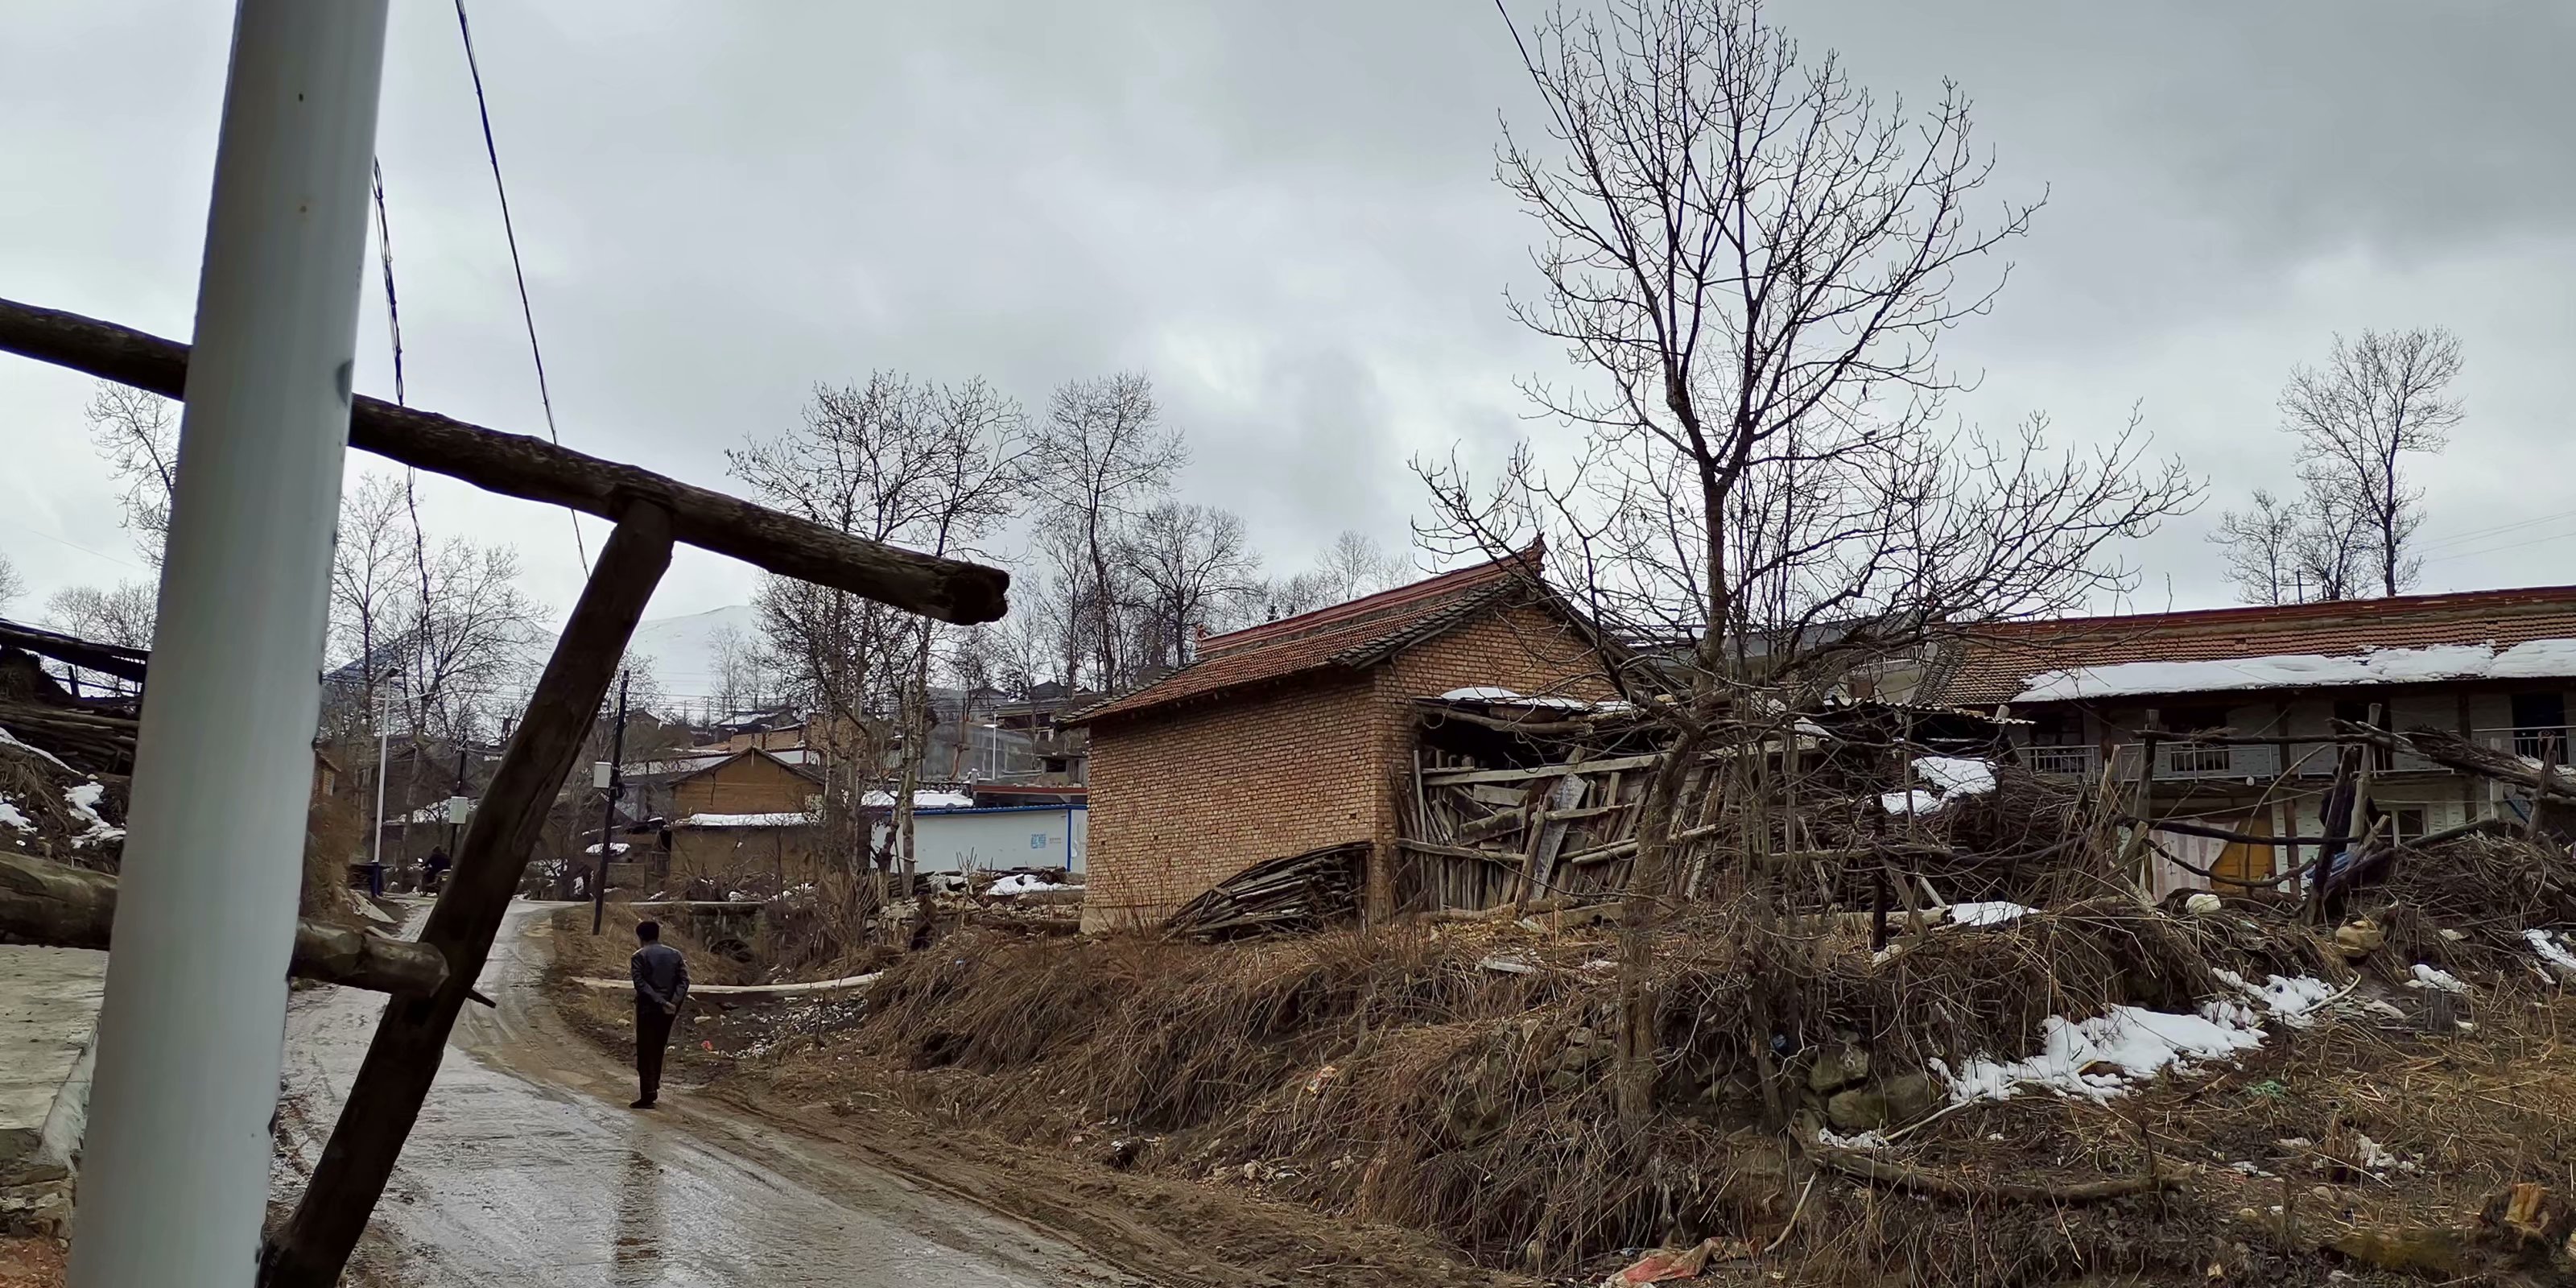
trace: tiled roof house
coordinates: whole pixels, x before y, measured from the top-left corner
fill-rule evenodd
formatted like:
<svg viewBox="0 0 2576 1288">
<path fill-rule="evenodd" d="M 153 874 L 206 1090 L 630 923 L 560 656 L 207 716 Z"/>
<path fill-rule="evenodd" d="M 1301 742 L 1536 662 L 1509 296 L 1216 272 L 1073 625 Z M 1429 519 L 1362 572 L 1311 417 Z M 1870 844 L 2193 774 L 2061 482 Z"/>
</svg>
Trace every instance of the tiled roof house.
<svg viewBox="0 0 2576 1288">
<path fill-rule="evenodd" d="M 2375 705 L 2385 728 L 2437 728 L 2501 750 L 2568 763 L 2570 702 L 2576 699 L 2576 585 L 2000 624 L 1979 627 L 1945 646 L 1917 689 L 1917 700 L 1984 709 L 2003 705 L 2020 720 L 2023 761 L 2041 773 L 2136 779 L 2142 762 L 2137 729 L 2160 729 L 2152 791 L 2154 812 L 2271 838 L 2320 834 L 2319 806 L 2336 760 L 2334 744 L 2296 740 L 2328 734 L 2334 719 L 2364 719 Z M 2401 838 L 2498 815 L 2519 816 L 2526 803 L 2496 787 L 2407 755 L 2379 753 L 2369 806 Z M 2194 843 L 2170 836 L 2163 842 L 2194 851 L 2190 861 L 2233 877 L 2266 878 L 2314 857 L 2314 846 Z M 2280 746 L 2195 744 L 2169 735 L 2214 729 L 2286 740 Z M 2167 884 L 2196 885 L 2176 868 Z"/>
<path fill-rule="evenodd" d="M 1195 660 L 1146 686 L 1063 718 L 1091 729 L 1088 929 L 1154 924 L 1213 885 L 1255 863 L 1332 845 L 1361 842 L 1373 845 L 1371 887 L 1382 906 L 1397 828 L 1396 787 L 1410 778 L 1415 700 L 1467 686 L 1503 686 L 1522 692 L 1605 698 L 1609 692 L 1591 629 L 1538 581 L 1543 550 L 1527 551 L 1305 614 L 1201 640 Z"/>
</svg>

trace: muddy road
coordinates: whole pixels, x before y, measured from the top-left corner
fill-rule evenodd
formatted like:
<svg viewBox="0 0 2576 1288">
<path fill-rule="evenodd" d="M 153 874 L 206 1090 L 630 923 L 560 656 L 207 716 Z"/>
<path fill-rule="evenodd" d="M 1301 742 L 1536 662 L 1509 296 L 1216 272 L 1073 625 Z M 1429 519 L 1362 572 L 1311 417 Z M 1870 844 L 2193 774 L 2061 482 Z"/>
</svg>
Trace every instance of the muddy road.
<svg viewBox="0 0 2576 1288">
<path fill-rule="evenodd" d="M 469 1285 L 821 1285 L 1102 1286 L 1140 1283 L 1033 1229 L 771 1128 L 668 1086 L 661 1109 L 632 1112 L 633 1076 L 568 1031 L 545 1004 L 538 983 L 547 958 L 547 905 L 514 905 L 480 985 L 499 1010 L 469 1006 L 376 1216 L 382 1239 L 368 1259 L 392 1262 L 391 1282 L 433 1288 Z M 383 999 L 348 989 L 300 991 L 289 1008 L 278 1193 L 291 1201 L 316 1158 L 372 1033 Z"/>
</svg>

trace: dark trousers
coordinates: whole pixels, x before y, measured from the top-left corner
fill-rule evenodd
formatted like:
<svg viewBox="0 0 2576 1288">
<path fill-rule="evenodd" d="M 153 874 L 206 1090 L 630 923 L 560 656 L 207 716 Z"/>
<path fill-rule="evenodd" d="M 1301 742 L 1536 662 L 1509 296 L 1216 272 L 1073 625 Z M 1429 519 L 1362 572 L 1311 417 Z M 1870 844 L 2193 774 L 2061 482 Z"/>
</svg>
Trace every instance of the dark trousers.
<svg viewBox="0 0 2576 1288">
<path fill-rule="evenodd" d="M 639 999 L 636 1012 L 636 1066 L 639 1078 L 640 1099 L 650 1101 L 657 1100 L 665 1054 L 676 1017 L 655 1003 Z"/>
</svg>

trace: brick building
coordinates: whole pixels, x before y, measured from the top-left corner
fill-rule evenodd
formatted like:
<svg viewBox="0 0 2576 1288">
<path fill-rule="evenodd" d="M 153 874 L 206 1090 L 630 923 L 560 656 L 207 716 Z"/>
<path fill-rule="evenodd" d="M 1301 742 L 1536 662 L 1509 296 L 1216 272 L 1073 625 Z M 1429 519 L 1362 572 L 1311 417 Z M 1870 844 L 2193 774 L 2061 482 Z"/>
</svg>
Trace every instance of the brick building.
<svg viewBox="0 0 2576 1288">
<path fill-rule="evenodd" d="M 1412 701 L 1465 687 L 1502 686 L 1524 693 L 1600 698 L 1609 694 L 1594 636 L 1585 623 L 1537 580 L 1542 550 L 1528 551 L 1320 610 L 1201 640 L 1195 660 L 1146 687 L 1063 718 L 1090 729 L 1089 887 L 1084 916 L 1086 929 L 1153 924 L 1201 892 L 1254 863 L 1345 842 L 1372 844 L 1371 903 L 1384 908 L 1397 832 L 1397 784 L 1409 781 L 1416 716 Z"/>
<path fill-rule="evenodd" d="M 2320 836 L 2341 749 L 2329 739 L 2334 720 L 2369 721 L 2399 731 L 2429 728 L 2505 753 L 2569 766 L 2571 704 L 2576 706 L 2576 585 L 2407 596 L 2368 600 L 2003 623 L 1978 627 L 1946 645 L 1927 669 L 1916 700 L 2004 712 L 2015 718 L 2015 754 L 2036 773 L 2089 782 L 2105 774 L 2132 785 L 2146 774 L 2149 811 L 2161 820 L 2194 822 L 2250 840 L 2160 836 L 2167 859 L 2151 874 L 2157 893 L 2225 880 L 2265 880 L 2313 864 L 2317 848 L 2289 838 Z M 2368 791 L 2348 836 L 2375 819 L 2392 839 L 2405 840 L 2486 818 L 2528 818 L 2528 793 L 2454 772 L 2421 756 L 2382 750 L 2373 753 Z"/>
</svg>

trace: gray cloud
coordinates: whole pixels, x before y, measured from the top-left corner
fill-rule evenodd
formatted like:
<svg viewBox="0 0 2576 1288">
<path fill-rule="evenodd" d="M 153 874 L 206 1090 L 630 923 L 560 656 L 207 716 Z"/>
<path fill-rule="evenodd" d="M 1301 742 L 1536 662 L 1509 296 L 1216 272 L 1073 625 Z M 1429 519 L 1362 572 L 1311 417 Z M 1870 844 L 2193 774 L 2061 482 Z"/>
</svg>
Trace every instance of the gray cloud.
<svg viewBox="0 0 2576 1288">
<path fill-rule="evenodd" d="M 811 385 L 893 367 L 948 380 L 981 373 L 1037 409 L 1055 382 L 1120 367 L 1147 369 L 1197 450 L 1184 490 L 1241 512 L 1274 564 L 1293 569 L 1343 526 L 1401 541 L 1417 495 L 1404 460 L 1455 445 L 1486 459 L 1527 429 L 1513 377 L 1565 371 L 1561 356 L 1508 323 L 1500 293 L 1527 280 L 1526 225 L 1490 178 L 1497 112 L 1531 109 L 1500 22 L 1478 4 L 1033 6 L 989 3 L 821 6 L 477 6 L 475 27 L 566 442 L 714 483 L 725 447 L 789 422 Z M 2567 508 L 2531 482 L 2574 464 L 2554 373 L 2576 327 L 2560 304 L 2576 281 L 2563 75 L 2576 49 L 2569 13 L 2553 6 L 1919 4 L 1816 0 L 1773 10 L 1813 52 L 1838 47 L 1863 82 L 1920 101 L 1951 76 L 1975 97 L 2002 196 L 2050 196 L 1995 315 L 1953 335 L 1949 356 L 1984 380 L 1955 410 L 1991 426 L 2046 408 L 2069 439 L 2116 426 L 2132 404 L 2231 501 L 2287 464 L 2271 402 L 2290 363 L 2320 356 L 2333 329 L 2444 322 L 2467 340 L 2469 425 L 2428 469 L 2435 541 Z M 228 25 L 204 5 L 36 6 L 0 52 L 0 293 L 186 333 Z M 396 5 L 381 131 L 414 402 L 530 433 L 542 428 L 463 61 L 444 5 Z M 43 589 L 137 574 L 77 418 L 85 381 L 0 359 L 0 543 Z M 563 516 L 428 480 L 432 522 L 517 543 L 544 598 L 568 605 L 578 577 Z M 2553 580 L 2569 543 L 2485 547 L 2576 531 L 2574 521 L 2444 546 L 2427 579 L 2442 586 Z M 2198 518 L 2141 547 L 2142 604 L 2223 599 Z M 744 598 L 739 568 L 696 555 L 680 564 L 655 611 L 687 612 Z M 361 384 L 391 392 L 370 264 Z"/>
</svg>

